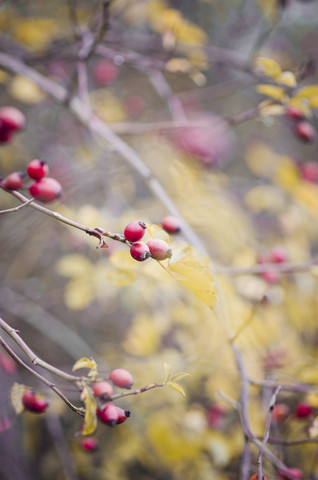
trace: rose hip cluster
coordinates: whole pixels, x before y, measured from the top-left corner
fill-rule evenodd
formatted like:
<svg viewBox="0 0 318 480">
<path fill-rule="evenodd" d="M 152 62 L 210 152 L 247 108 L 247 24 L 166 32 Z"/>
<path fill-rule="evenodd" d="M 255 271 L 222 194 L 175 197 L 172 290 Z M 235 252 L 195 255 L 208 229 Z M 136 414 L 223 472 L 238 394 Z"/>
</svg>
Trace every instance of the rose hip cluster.
<svg viewBox="0 0 318 480">
<path fill-rule="evenodd" d="M 294 123 L 294 128 L 295 132 L 299 139 L 300 139 L 304 142 L 309 143 L 314 143 L 316 139 L 317 134 L 313 126 L 306 119 L 303 113 L 298 108 L 293 106 L 289 106 L 286 111 L 286 117 Z"/>
<path fill-rule="evenodd" d="M 289 260 L 287 251 L 283 247 L 279 246 L 274 246 L 267 254 L 261 255 L 258 259 L 258 264 L 280 264 L 284 263 Z M 261 276 L 270 284 L 275 284 L 279 282 L 281 278 L 280 272 L 274 269 L 269 269 L 261 273 Z"/>
<path fill-rule="evenodd" d="M 59 182 L 53 178 L 47 177 L 49 170 L 47 163 L 42 160 L 34 159 L 27 165 L 26 173 L 24 172 L 13 172 L 3 179 L 1 183 L 2 187 L 8 190 L 18 190 L 24 187 L 24 183 L 27 178 L 31 179 L 36 181 L 29 186 L 29 192 L 35 199 L 44 203 L 48 203 L 57 199 L 62 194 L 62 188 Z"/>
<path fill-rule="evenodd" d="M 133 258 L 138 261 L 144 261 L 150 257 L 160 261 L 171 257 L 172 253 L 171 249 L 167 243 L 163 240 L 159 239 L 155 239 L 151 240 L 147 243 L 140 241 L 143 237 L 145 233 L 147 227 L 144 222 L 140 222 L 134 221 L 127 225 L 124 231 L 124 236 L 127 241 L 131 243 L 130 249 L 130 253 Z"/>
</svg>

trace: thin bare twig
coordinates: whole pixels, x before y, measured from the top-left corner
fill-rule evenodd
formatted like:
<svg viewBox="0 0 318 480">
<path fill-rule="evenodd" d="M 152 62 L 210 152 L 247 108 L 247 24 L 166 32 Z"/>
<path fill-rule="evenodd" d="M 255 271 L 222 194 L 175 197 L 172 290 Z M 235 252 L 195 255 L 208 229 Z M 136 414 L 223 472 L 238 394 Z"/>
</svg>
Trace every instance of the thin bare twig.
<svg viewBox="0 0 318 480">
<path fill-rule="evenodd" d="M 19 205 L 16 207 L 10 208 L 5 210 L 1 210 L 0 213 L 0 214 L 13 213 L 20 210 L 25 207 L 29 205 L 30 203 L 34 201 L 34 200 L 32 197 L 31 199 L 27 199 L 23 204 Z"/>
</svg>

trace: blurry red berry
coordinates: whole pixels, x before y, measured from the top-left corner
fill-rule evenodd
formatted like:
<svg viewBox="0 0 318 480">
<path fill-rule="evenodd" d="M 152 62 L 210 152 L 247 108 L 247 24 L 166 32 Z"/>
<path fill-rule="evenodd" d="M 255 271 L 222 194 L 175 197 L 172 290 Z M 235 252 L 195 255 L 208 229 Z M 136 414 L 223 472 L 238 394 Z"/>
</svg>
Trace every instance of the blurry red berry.
<svg viewBox="0 0 318 480">
<path fill-rule="evenodd" d="M 48 403 L 45 399 L 37 397 L 32 391 L 28 390 L 23 394 L 22 401 L 22 402 L 26 410 L 27 410 L 34 413 L 40 413 L 44 412 L 47 408 L 48 407 Z"/>
<path fill-rule="evenodd" d="M 148 258 L 150 257 L 150 253 L 149 248 L 146 243 L 142 242 L 138 242 L 133 244 L 132 244 L 130 248 L 130 253 L 133 258 L 138 261 L 144 261 Z"/>
<path fill-rule="evenodd" d="M 81 444 L 82 448 L 88 451 L 93 451 L 97 449 L 98 447 L 98 442 L 96 438 L 92 437 L 86 437 L 81 440 Z"/>
<path fill-rule="evenodd" d="M 295 410 L 295 415 L 299 418 L 305 418 L 311 415 L 312 413 L 312 407 L 306 403 L 304 402 L 302 402 L 298 404 Z"/>
<path fill-rule="evenodd" d="M 27 167 L 27 173 L 29 177 L 36 180 L 40 180 L 41 179 L 47 175 L 49 171 L 49 168 L 46 162 L 43 161 L 38 159 L 33 159 L 35 160 L 30 161 Z"/>
<path fill-rule="evenodd" d="M 258 473 L 256 473 L 252 475 L 249 480 L 258 480 Z M 262 480 L 267 480 L 267 476 L 266 478 L 263 474 L 262 476 Z"/>
<path fill-rule="evenodd" d="M 296 468 L 288 468 L 287 470 L 290 474 L 294 476 L 295 479 L 301 480 L 302 478 L 302 471 Z M 277 472 L 279 478 L 285 480 L 289 480 L 289 479 L 286 475 L 286 474 L 279 470 Z"/>
<path fill-rule="evenodd" d="M 305 121 L 301 121 L 296 125 L 295 129 L 297 136 L 302 140 L 309 143 L 313 143 L 315 140 L 317 135 L 315 130 L 314 128 L 309 122 Z"/>
<path fill-rule="evenodd" d="M 167 216 L 162 219 L 161 225 L 164 230 L 169 233 L 172 234 L 180 232 L 181 226 L 180 227 L 180 222 L 176 217 L 172 216 Z"/>
<path fill-rule="evenodd" d="M 112 370 L 109 376 L 109 379 L 118 387 L 130 389 L 132 387 L 133 383 L 133 379 L 132 375 L 128 370 L 120 368 L 119 368 Z"/>
<path fill-rule="evenodd" d="M 290 412 L 289 406 L 287 404 L 283 403 L 279 403 L 275 405 L 272 412 L 272 418 L 277 422 L 281 422 L 285 420 L 288 416 Z"/>
<path fill-rule="evenodd" d="M 285 113 L 287 117 L 293 120 L 299 121 L 304 119 L 304 114 L 296 107 L 292 106 L 288 106 Z"/>
<path fill-rule="evenodd" d="M 287 261 L 288 259 L 288 254 L 285 248 L 280 246 L 276 246 L 271 249 L 269 254 L 270 258 L 270 261 L 276 263 L 283 263 Z"/>
<path fill-rule="evenodd" d="M 125 227 L 124 234 L 125 238 L 132 243 L 137 242 L 143 238 L 147 225 L 143 222 L 139 222 L 135 221 L 130 223 Z"/>
<path fill-rule="evenodd" d="M 0 108 L 0 129 L 15 131 L 21 130 L 25 125 L 25 117 L 23 113 L 19 110 L 13 107 L 8 106 Z"/>
<path fill-rule="evenodd" d="M 225 411 L 224 408 L 218 405 L 212 405 L 209 409 L 207 419 L 209 425 L 214 428 L 219 428 L 222 426 L 222 422 L 224 415 Z"/>
<path fill-rule="evenodd" d="M 105 423 L 110 426 L 112 426 L 116 425 L 119 417 L 118 411 L 116 406 L 109 402 L 101 409 L 97 409 L 97 416 L 101 421 L 101 422 Z"/>
<path fill-rule="evenodd" d="M 0 368 L 2 368 L 2 370 L 8 374 L 12 374 L 16 373 L 17 369 L 17 365 L 14 361 L 11 356 L 4 352 L 1 352 L 0 355 Z"/>
<path fill-rule="evenodd" d="M 20 189 L 23 185 L 23 181 L 25 177 L 26 176 L 24 172 L 14 172 L 10 174 L 7 177 L 2 180 L 1 185 L 4 188 L 8 190 L 16 190 Z"/>
<path fill-rule="evenodd" d="M 95 382 L 93 385 L 93 391 L 95 396 L 102 397 L 105 399 L 110 398 L 113 394 L 113 388 L 111 384 L 109 382 L 105 381 L 98 381 L 100 382 Z"/>
<path fill-rule="evenodd" d="M 299 170 L 300 168 L 300 173 L 303 179 L 307 181 L 312 182 L 314 183 L 318 181 L 318 163 L 316 162 L 307 162 L 305 163 L 300 165 Z"/>
<path fill-rule="evenodd" d="M 172 251 L 170 247 L 165 241 L 159 239 L 155 239 L 148 242 L 147 245 L 150 251 L 151 257 L 157 260 L 163 260 L 171 257 L 172 255 Z"/>
<path fill-rule="evenodd" d="M 11 141 L 10 140 L 14 133 L 14 130 L 11 130 L 4 127 L 2 129 L 0 126 L 0 141 L 1 143 L 5 143 L 9 141 Z"/>
<path fill-rule="evenodd" d="M 36 199 L 44 203 L 50 202 L 56 199 L 60 196 L 62 192 L 62 188 L 59 182 L 52 178 L 42 178 L 34 183 L 29 187 L 29 191 L 32 196 Z"/>
<path fill-rule="evenodd" d="M 111 60 L 101 59 L 96 62 L 93 68 L 93 78 L 96 84 L 101 87 L 110 85 L 115 81 L 118 75 L 118 68 Z"/>
<path fill-rule="evenodd" d="M 117 424 L 120 424 L 125 422 L 130 416 L 130 412 L 129 410 L 125 410 L 121 408 L 116 406 L 117 412 L 118 413 L 118 417 Z"/>
<path fill-rule="evenodd" d="M 281 277 L 280 273 L 274 270 L 269 270 L 261 273 L 262 278 L 268 282 L 270 284 L 275 284 L 280 282 Z"/>
</svg>

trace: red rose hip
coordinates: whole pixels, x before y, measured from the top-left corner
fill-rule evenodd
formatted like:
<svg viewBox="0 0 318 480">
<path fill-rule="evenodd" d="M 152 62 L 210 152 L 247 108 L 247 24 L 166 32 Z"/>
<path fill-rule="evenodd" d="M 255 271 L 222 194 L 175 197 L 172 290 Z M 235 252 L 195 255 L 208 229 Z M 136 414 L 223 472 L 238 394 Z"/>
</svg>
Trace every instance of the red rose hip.
<svg viewBox="0 0 318 480">
<path fill-rule="evenodd" d="M 29 177 L 36 180 L 39 180 L 48 175 L 49 169 L 47 163 L 43 161 L 38 159 L 33 159 L 35 160 L 30 161 L 27 167 L 27 173 Z"/>
<path fill-rule="evenodd" d="M 105 381 L 98 381 L 100 382 L 95 382 L 93 385 L 93 392 L 95 396 L 104 398 L 105 399 L 110 398 L 113 394 L 113 388 L 111 384 L 109 382 Z"/>
<path fill-rule="evenodd" d="M 116 386 L 129 389 L 132 387 L 133 383 L 133 378 L 131 374 L 128 370 L 120 368 L 111 371 L 109 378 Z"/>
<path fill-rule="evenodd" d="M 93 451 L 97 449 L 98 447 L 98 442 L 96 438 L 92 437 L 86 437 L 81 440 L 81 445 L 83 449 L 89 451 Z"/>
<path fill-rule="evenodd" d="M 24 127 L 25 123 L 25 117 L 23 113 L 19 110 L 13 107 L 8 106 L 0 108 L 0 130 L 16 131 L 20 130 Z"/>
<path fill-rule="evenodd" d="M 116 406 L 109 402 L 109 403 L 105 404 L 107 405 L 101 409 L 97 409 L 96 413 L 101 422 L 108 424 L 106 425 L 112 426 L 116 425 L 119 417 L 118 411 Z"/>
<path fill-rule="evenodd" d="M 133 243 L 137 242 L 143 238 L 145 231 L 147 227 L 145 223 L 143 222 L 135 222 L 137 221 L 129 223 L 125 228 L 124 233 L 125 238 L 129 241 Z"/>
<path fill-rule="evenodd" d="M 299 121 L 304 119 L 304 115 L 297 107 L 293 106 L 288 106 L 286 110 L 286 116 L 289 118 L 293 120 Z"/>
<path fill-rule="evenodd" d="M 295 410 L 295 415 L 299 418 L 305 418 L 311 415 L 312 413 L 312 407 L 306 403 L 304 402 L 302 402 L 298 404 Z"/>
<path fill-rule="evenodd" d="M 53 201 L 60 196 L 62 192 L 62 188 L 59 182 L 52 178 L 42 178 L 34 183 L 29 187 L 29 191 L 32 196 L 37 200 L 42 201 L 40 202 L 47 203 Z"/>
<path fill-rule="evenodd" d="M 297 479 L 301 480 L 302 478 L 302 471 L 296 468 L 288 468 L 287 471 Z M 285 473 L 279 470 L 277 471 L 278 477 L 279 478 L 285 480 L 289 480 Z"/>
<path fill-rule="evenodd" d="M 33 392 L 28 390 L 24 394 L 22 398 L 22 402 L 26 410 L 27 410 L 34 413 L 40 413 L 44 412 L 47 408 L 48 407 L 48 403 L 45 399 L 41 398 L 38 398 Z"/>
<path fill-rule="evenodd" d="M 130 248 L 130 253 L 133 258 L 138 261 L 144 261 L 148 258 L 150 257 L 150 253 L 149 248 L 146 243 L 142 242 L 138 242 L 133 244 L 132 244 Z"/>
<path fill-rule="evenodd" d="M 180 222 L 176 217 L 172 216 L 167 216 L 162 219 L 161 225 L 164 230 L 169 233 L 172 234 L 180 232 L 181 229 Z"/>
<path fill-rule="evenodd" d="M 160 260 L 164 260 L 171 257 L 172 253 L 172 251 L 168 244 L 164 241 L 159 239 L 155 239 L 148 242 L 147 245 L 149 249 L 152 258 L 153 258 L 160 261 Z"/>
<path fill-rule="evenodd" d="M 121 408 L 116 406 L 117 411 L 118 413 L 118 417 L 117 424 L 120 424 L 125 422 L 130 416 L 130 412 L 129 410 L 125 410 Z"/>
<path fill-rule="evenodd" d="M 314 128 L 309 122 L 305 121 L 302 121 L 297 123 L 295 130 L 298 137 L 305 142 L 312 143 L 316 140 L 316 136 L 317 136 L 316 132 Z"/>
<path fill-rule="evenodd" d="M 23 181 L 25 177 L 26 176 L 24 172 L 13 172 L 7 176 L 1 183 L 2 187 L 8 190 L 16 190 L 20 189 L 23 185 Z"/>
</svg>

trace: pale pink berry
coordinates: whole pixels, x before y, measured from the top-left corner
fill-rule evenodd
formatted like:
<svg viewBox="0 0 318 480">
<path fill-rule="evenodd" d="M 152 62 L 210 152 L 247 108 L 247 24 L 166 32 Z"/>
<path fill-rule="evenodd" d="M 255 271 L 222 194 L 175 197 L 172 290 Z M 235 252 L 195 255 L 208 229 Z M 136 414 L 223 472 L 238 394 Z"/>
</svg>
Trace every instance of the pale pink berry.
<svg viewBox="0 0 318 480">
<path fill-rule="evenodd" d="M 119 368 L 112 370 L 109 376 L 109 379 L 118 387 L 130 389 L 132 387 L 133 383 L 133 379 L 132 375 L 128 370 L 120 368 Z"/>
<path fill-rule="evenodd" d="M 100 381 L 94 383 L 92 388 L 95 396 L 104 398 L 105 399 L 112 397 L 113 393 L 113 388 L 111 384 L 107 381 Z"/>
<path fill-rule="evenodd" d="M 146 243 L 142 242 L 136 242 L 138 243 L 133 243 L 130 248 L 130 253 L 133 258 L 138 261 L 144 261 L 148 258 L 150 257 L 150 253 L 149 248 Z"/>
<path fill-rule="evenodd" d="M 161 226 L 165 231 L 171 234 L 177 233 L 181 231 L 180 230 L 181 228 L 179 219 L 171 215 L 167 216 L 162 219 Z"/>
<path fill-rule="evenodd" d="M 155 239 L 148 242 L 147 245 L 149 249 L 152 258 L 153 258 L 160 261 L 160 260 L 164 260 L 171 257 L 172 255 L 172 251 L 169 245 L 164 241 L 160 239 Z"/>
</svg>

